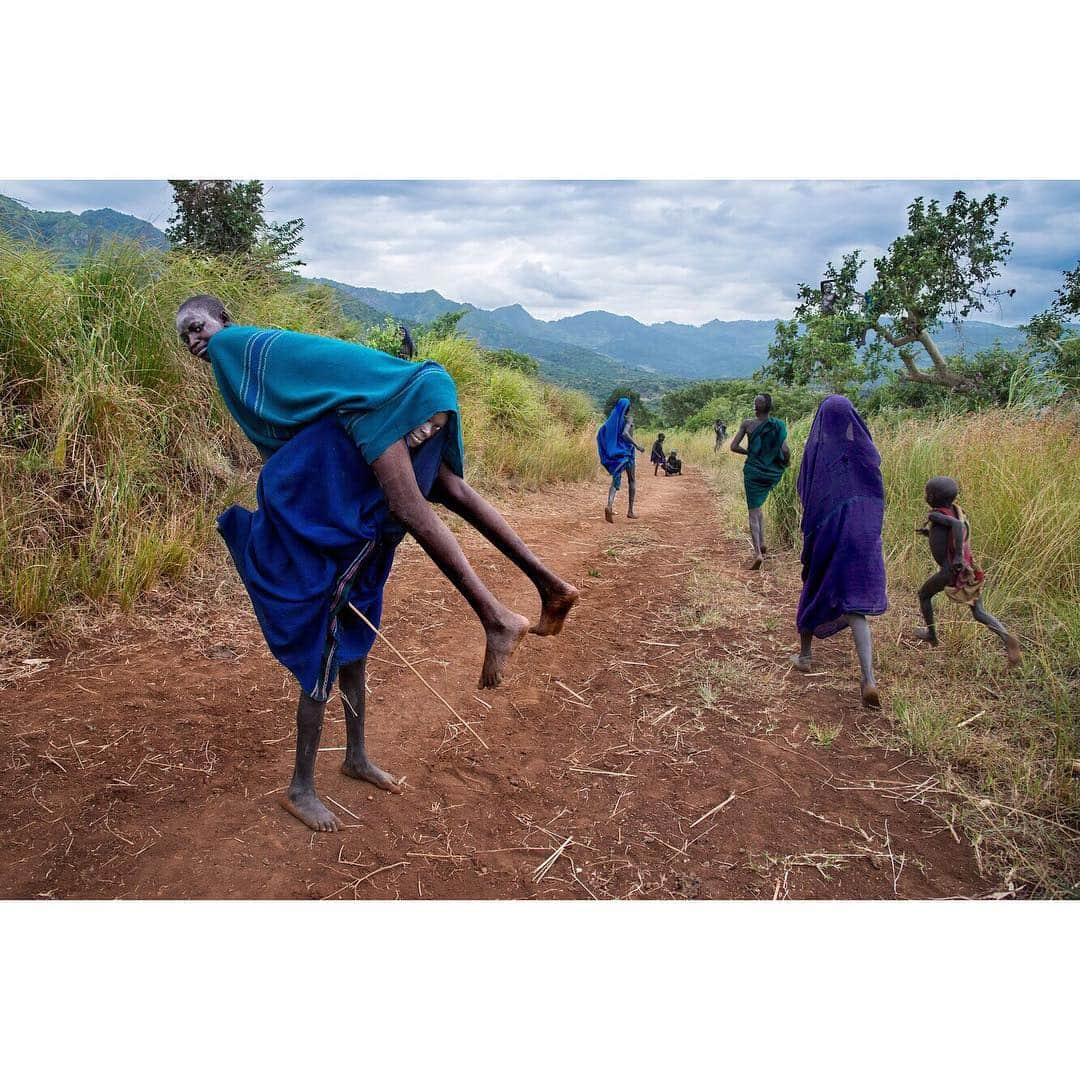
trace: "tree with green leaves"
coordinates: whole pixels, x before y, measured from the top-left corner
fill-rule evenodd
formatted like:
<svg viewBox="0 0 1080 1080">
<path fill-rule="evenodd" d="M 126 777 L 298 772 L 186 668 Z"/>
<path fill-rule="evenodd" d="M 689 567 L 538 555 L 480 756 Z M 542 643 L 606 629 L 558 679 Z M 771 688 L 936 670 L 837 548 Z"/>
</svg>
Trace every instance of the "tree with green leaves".
<svg viewBox="0 0 1080 1080">
<path fill-rule="evenodd" d="M 638 391 L 627 387 L 617 387 L 610 392 L 604 407 L 605 413 L 610 413 L 620 398 L 625 397 L 630 400 L 632 413 L 639 425 L 647 427 L 656 422 L 656 418 L 649 408 L 643 401 Z"/>
<path fill-rule="evenodd" d="M 1080 261 L 1076 267 L 1063 273 L 1063 284 L 1057 291 L 1049 308 L 1032 319 L 1021 328 L 1025 333 L 1030 347 L 1037 353 L 1050 353 L 1049 367 L 1073 392 L 1080 388 L 1080 337 L 1069 324 L 1080 318 Z"/>
<path fill-rule="evenodd" d="M 976 389 L 972 379 L 942 354 L 931 333 L 946 318 L 959 322 L 1003 293 L 992 286 L 1013 246 L 1007 234 L 998 230 L 999 216 L 1008 199 L 991 193 L 979 201 L 958 190 L 948 205 L 918 197 L 908 207 L 908 231 L 893 241 L 884 255 L 874 260 L 875 280 L 870 288 L 860 292 L 856 284 L 865 262 L 858 249 L 844 256 L 838 268 L 829 262 L 820 288 L 800 283 L 793 319 L 779 322 L 763 374 L 787 385 L 821 384 L 842 393 L 877 377 L 900 362 L 902 379 L 966 392 Z"/>
<path fill-rule="evenodd" d="M 173 246 L 209 255 L 246 256 L 265 269 L 283 271 L 305 264 L 295 257 L 302 240 L 303 218 L 273 224 L 266 220 L 263 209 L 264 187 L 261 181 L 201 180 L 171 180 L 175 209 L 165 233 Z"/>
</svg>

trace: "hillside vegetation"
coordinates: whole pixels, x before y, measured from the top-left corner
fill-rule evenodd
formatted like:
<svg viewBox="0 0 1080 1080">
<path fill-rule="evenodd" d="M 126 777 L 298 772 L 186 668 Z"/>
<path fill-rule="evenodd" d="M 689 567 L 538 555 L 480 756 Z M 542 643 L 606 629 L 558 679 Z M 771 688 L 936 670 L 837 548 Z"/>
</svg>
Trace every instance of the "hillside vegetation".
<svg viewBox="0 0 1080 1080">
<path fill-rule="evenodd" d="M 951 819 L 965 826 L 982 858 L 1015 883 L 1026 883 L 1043 895 L 1080 895 L 1080 781 L 1073 770 L 1080 755 L 1080 667 L 1080 456 L 1076 453 L 1080 414 L 1066 407 L 1043 415 L 1015 407 L 941 418 L 887 413 L 867 418 L 881 456 L 887 499 L 884 541 L 891 609 L 874 623 L 876 660 L 893 724 L 887 742 L 900 750 L 927 755 L 939 771 L 939 784 L 957 795 Z M 942 474 L 957 478 L 977 560 L 989 574 L 984 604 L 1021 638 L 1025 650 L 1021 668 L 1007 674 L 998 640 L 972 620 L 965 607 L 938 596 L 935 606 L 942 646 L 935 650 L 913 644 L 910 631 L 920 623 L 916 592 L 934 568 L 925 539 L 913 531 L 927 516 L 922 490 L 928 477 Z M 740 458 L 726 451 L 713 453 L 713 432 L 677 432 L 669 437 L 689 461 L 704 467 L 719 492 L 725 525 L 735 536 L 747 534 Z M 787 561 L 797 560 L 801 541 L 796 479 L 811 416 L 789 425 L 793 464 L 767 502 L 767 541 Z"/>
<path fill-rule="evenodd" d="M 257 274 L 238 263 L 158 253 L 133 245 L 116 245 L 92 254 L 70 273 L 60 268 L 50 253 L 0 240 L 0 624 L 10 629 L 36 627 L 62 633 L 65 614 L 92 604 L 129 604 L 156 581 L 181 576 L 197 551 L 211 541 L 215 516 L 232 501 L 251 500 L 257 456 L 223 406 L 208 363 L 192 358 L 179 344 L 173 325 L 177 304 L 191 293 L 214 292 L 242 322 L 344 337 L 357 333 L 330 289 L 295 287 L 295 280 Z M 593 408 L 582 395 L 552 387 L 491 362 L 477 343 L 462 337 L 428 338 L 418 340 L 419 355 L 443 363 L 457 380 L 463 413 L 463 431 L 470 479 L 484 487 L 537 485 L 589 476 L 595 467 Z"/>
</svg>

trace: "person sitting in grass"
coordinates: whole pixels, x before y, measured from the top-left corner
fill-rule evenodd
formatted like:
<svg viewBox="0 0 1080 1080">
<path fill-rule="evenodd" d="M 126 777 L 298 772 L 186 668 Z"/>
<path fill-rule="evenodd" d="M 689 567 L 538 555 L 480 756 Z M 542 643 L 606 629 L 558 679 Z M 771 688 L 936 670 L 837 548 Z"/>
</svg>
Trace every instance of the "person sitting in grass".
<svg viewBox="0 0 1080 1080">
<path fill-rule="evenodd" d="M 652 446 L 650 456 L 650 462 L 654 464 L 654 477 L 658 474 L 659 469 L 665 465 L 666 459 L 663 444 L 665 436 L 664 433 L 660 433 Z"/>
<path fill-rule="evenodd" d="M 415 363 L 345 341 L 285 331 L 234 325 L 221 300 L 207 294 L 186 299 L 175 318 L 180 339 L 193 355 L 210 362 L 225 405 L 264 459 L 255 513 L 233 506 L 218 521 L 272 652 L 300 682 L 296 770 L 285 801 L 286 808 L 313 829 L 332 832 L 341 825 L 314 793 L 314 765 L 325 704 L 339 668 L 351 729 L 343 772 L 395 791 L 393 779 L 367 762 L 363 746 L 363 665 L 374 631 L 352 612 L 353 607 L 377 626 L 382 594 L 398 540 L 409 531 L 478 614 L 487 639 L 479 685 L 497 687 L 507 663 L 527 631 L 543 636 L 558 634 L 580 593 L 542 564 L 492 506 L 463 480 L 463 454 L 456 387 L 448 373 L 434 362 Z M 473 571 L 451 531 L 432 510 L 428 500 L 440 503 L 466 520 L 527 575 L 540 593 L 541 611 L 536 625 L 501 604 Z"/>
<path fill-rule="evenodd" d="M 636 490 L 635 451 L 644 453 L 644 447 L 637 444 L 633 437 L 634 428 L 630 410 L 631 403 L 627 397 L 621 397 L 616 403 L 604 424 L 597 430 L 597 444 L 601 464 L 612 476 L 604 517 L 609 524 L 614 522 L 614 499 L 620 487 L 623 472 L 628 476 L 628 519 L 635 519 L 634 506 Z"/>
<path fill-rule="evenodd" d="M 747 456 L 743 471 L 751 538 L 754 554 L 750 569 L 760 569 L 767 551 L 765 541 L 763 507 L 769 493 L 779 481 L 790 462 L 790 451 L 786 440 L 787 430 L 784 421 L 771 416 L 772 400 L 770 393 L 761 393 L 754 398 L 755 417 L 742 422 L 730 446 L 733 452 Z M 748 448 L 742 448 L 740 444 L 745 435 Z"/>
<path fill-rule="evenodd" d="M 920 609 L 927 627 L 915 630 L 917 639 L 934 646 L 938 645 L 932 599 L 942 590 L 952 600 L 969 605 L 972 617 L 997 635 L 1005 647 L 1008 667 L 1014 667 L 1020 662 L 1021 652 L 1019 641 L 992 615 L 983 608 L 981 597 L 985 574 L 974 562 L 969 540 L 969 526 L 963 511 L 956 502 L 959 491 L 958 483 L 950 477 L 938 476 L 928 481 L 925 488 L 925 499 L 930 508 L 926 524 L 916 531 L 928 537 L 931 554 L 940 568 L 921 587 L 918 594 Z"/>
<path fill-rule="evenodd" d="M 861 699 L 866 708 L 880 708 L 880 700 L 873 669 L 871 631 L 866 617 L 881 614 L 887 609 L 886 580 L 882 543 L 884 512 L 884 488 L 879 455 L 865 422 L 846 397 L 834 394 L 823 401 L 817 411 L 804 450 L 797 485 L 803 509 L 802 588 L 796 619 L 801 651 L 791 659 L 794 667 L 805 674 L 811 670 L 813 637 L 826 638 L 848 627 L 852 630 L 861 674 Z"/>
</svg>

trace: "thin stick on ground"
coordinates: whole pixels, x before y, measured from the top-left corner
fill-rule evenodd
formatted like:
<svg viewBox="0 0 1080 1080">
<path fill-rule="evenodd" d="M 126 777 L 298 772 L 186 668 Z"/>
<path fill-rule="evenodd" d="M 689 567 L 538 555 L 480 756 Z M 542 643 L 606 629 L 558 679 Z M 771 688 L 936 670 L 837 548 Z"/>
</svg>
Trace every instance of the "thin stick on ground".
<svg viewBox="0 0 1080 1080">
<path fill-rule="evenodd" d="M 349 608 L 355 614 L 376 634 L 413 673 L 432 694 L 445 705 L 450 712 L 480 743 L 484 748 L 490 750 L 488 745 L 477 732 L 450 704 L 423 676 L 419 671 L 381 632 L 360 610 L 350 603 Z"/>
</svg>

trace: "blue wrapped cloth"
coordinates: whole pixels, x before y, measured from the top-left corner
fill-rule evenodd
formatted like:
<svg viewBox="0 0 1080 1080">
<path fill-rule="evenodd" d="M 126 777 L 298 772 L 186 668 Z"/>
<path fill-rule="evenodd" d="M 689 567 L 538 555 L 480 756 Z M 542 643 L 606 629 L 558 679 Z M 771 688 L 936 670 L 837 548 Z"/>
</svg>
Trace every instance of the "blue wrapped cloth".
<svg viewBox="0 0 1080 1080">
<path fill-rule="evenodd" d="M 383 591 L 403 529 L 390 514 L 377 478 L 335 415 L 330 414 L 305 427 L 268 459 L 259 476 L 256 511 L 233 505 L 218 517 L 217 525 L 245 587 L 270 651 L 296 678 L 302 690 L 316 700 L 327 700 L 340 666 L 367 656 L 375 635 L 347 606 L 352 602 L 376 626 L 380 624 Z M 411 453 L 419 489 L 427 496 L 438 474 L 448 437 L 444 428 Z"/>
<path fill-rule="evenodd" d="M 445 369 L 431 361 L 416 363 L 350 342 L 289 331 L 230 325 L 209 338 L 208 351 L 223 401 L 250 440 L 264 453 L 273 453 L 299 431 L 329 412 L 336 413 L 370 465 L 392 444 L 442 410 L 452 414 L 446 427 L 452 435 L 443 442 L 445 460 L 454 472 L 463 476 L 463 454 L 455 383 Z"/>
<path fill-rule="evenodd" d="M 607 419 L 597 432 L 597 442 L 600 461 L 604 468 L 617 480 L 623 470 L 634 464 L 635 446 L 623 436 L 627 411 L 631 404 L 628 398 L 624 397 L 619 399 Z"/>
<path fill-rule="evenodd" d="M 797 613 L 797 629 L 823 639 L 844 628 L 843 614 L 879 615 L 887 609 L 886 577 L 882 546 L 884 489 L 879 456 L 866 424 L 846 396 L 832 395 L 819 405 L 804 451 L 796 487 L 803 506 L 802 592 Z"/>
</svg>

